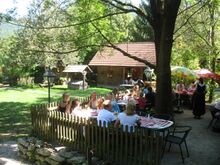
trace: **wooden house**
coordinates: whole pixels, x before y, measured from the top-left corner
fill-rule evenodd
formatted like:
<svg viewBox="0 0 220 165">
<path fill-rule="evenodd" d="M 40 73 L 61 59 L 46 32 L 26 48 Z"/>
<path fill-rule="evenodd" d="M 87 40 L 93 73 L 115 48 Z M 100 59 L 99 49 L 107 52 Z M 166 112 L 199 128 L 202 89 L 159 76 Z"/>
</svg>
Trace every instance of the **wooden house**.
<svg viewBox="0 0 220 165">
<path fill-rule="evenodd" d="M 96 78 L 97 86 L 113 87 L 118 86 L 123 83 L 128 76 L 131 76 L 133 79 L 136 78 L 144 79 L 144 70 L 147 66 L 143 63 L 123 55 L 121 52 L 110 47 L 104 47 L 104 48 L 97 52 L 93 58 L 90 62 L 89 65 L 92 69 L 97 75 Z M 155 45 L 153 42 L 135 42 L 133 43 L 126 43 L 118 44 L 117 46 L 130 54 L 139 58 L 144 59 L 151 63 L 155 65 L 156 64 L 156 60 Z"/>
</svg>

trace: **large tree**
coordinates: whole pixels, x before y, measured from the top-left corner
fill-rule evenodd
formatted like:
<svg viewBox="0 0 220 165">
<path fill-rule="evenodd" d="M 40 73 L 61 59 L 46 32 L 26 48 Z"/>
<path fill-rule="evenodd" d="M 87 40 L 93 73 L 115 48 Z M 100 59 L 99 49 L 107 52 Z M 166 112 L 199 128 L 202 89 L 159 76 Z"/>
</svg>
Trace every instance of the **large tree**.
<svg viewBox="0 0 220 165">
<path fill-rule="evenodd" d="M 85 0 L 71 1 L 65 0 L 63 1 L 72 4 L 68 2 L 83 4 L 81 6 L 82 9 L 81 12 L 84 20 L 80 19 L 79 21 L 75 16 L 75 12 L 67 12 L 67 16 L 69 14 L 70 18 L 74 17 L 68 22 L 65 21 L 59 25 L 57 24 L 43 26 L 40 28 L 45 30 L 52 29 L 59 29 L 80 26 L 82 25 L 81 32 L 83 34 L 87 32 L 84 25 L 88 24 L 90 25 L 89 29 L 93 29 L 100 34 L 98 38 L 102 37 L 105 40 L 100 40 L 103 42 L 97 42 L 101 46 L 110 46 L 122 52 L 126 56 L 130 57 L 145 63 L 146 64 L 151 67 L 156 68 L 157 80 L 156 110 L 160 113 L 170 113 L 172 108 L 171 103 L 171 73 L 170 68 L 171 54 L 173 43 L 173 38 L 176 20 L 181 0 L 148 0 L 142 1 L 142 4 L 138 7 L 131 4 L 126 1 L 116 0 L 95 0 L 89 1 Z M 135 13 L 135 14 L 144 20 L 146 20 L 152 28 L 154 33 L 154 38 L 156 49 L 156 67 L 144 59 L 140 59 L 132 55 L 121 49 L 116 46 L 117 41 L 124 41 L 120 40 L 115 41 L 109 35 L 109 27 L 112 28 L 112 26 L 107 26 L 106 19 L 115 15 L 118 16 L 124 13 L 131 13 Z M 93 41 L 93 44 L 89 43 L 89 45 L 82 45 L 88 47 L 96 46 Z M 68 5 L 67 4 L 61 7 L 65 12 Z M 76 50 L 82 48 L 80 44 L 75 47 Z M 94 10 L 92 12 L 88 11 L 90 8 Z M 45 2 L 53 2 L 52 0 L 48 0 Z M 197 2 L 202 2 L 202 0 L 194 1 Z M 183 10 L 188 10 L 189 7 L 187 7 Z M 103 8 L 100 2 L 104 4 Z M 184 12 L 185 11 L 180 11 L 179 14 Z M 30 28 L 35 28 L 34 26 L 30 26 Z M 113 32 L 110 33 L 114 35 L 114 30 Z M 84 10 L 84 4 L 86 10 Z M 177 30 L 183 27 L 181 26 Z M 91 37 L 92 38 L 96 41 L 95 38 Z M 188 20 L 186 18 L 186 23 Z"/>
<path fill-rule="evenodd" d="M 123 2 L 118 0 L 101 0 L 104 2 L 122 11 L 129 12 L 134 12 L 140 17 L 144 19 L 149 22 L 153 29 L 154 33 L 154 38 L 156 50 L 156 68 L 157 82 L 156 89 L 157 87 L 156 104 L 156 109 L 158 113 L 170 113 L 172 109 L 171 82 L 171 77 L 170 64 L 171 56 L 173 41 L 173 37 L 175 26 L 176 19 L 181 0 L 150 0 L 142 1 L 142 5 L 138 8 L 130 3 Z M 144 62 L 148 65 L 150 64 L 146 61 Z M 144 60 L 139 60 L 142 61 Z"/>
</svg>

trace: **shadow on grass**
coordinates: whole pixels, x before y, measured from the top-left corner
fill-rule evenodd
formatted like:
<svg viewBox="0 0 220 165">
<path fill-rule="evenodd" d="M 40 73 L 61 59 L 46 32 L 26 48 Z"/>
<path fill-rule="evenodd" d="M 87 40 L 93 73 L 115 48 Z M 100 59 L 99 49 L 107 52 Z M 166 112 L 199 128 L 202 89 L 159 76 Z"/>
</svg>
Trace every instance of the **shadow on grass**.
<svg viewBox="0 0 220 165">
<path fill-rule="evenodd" d="M 27 134 L 31 133 L 31 105 L 34 105 L 29 103 L 13 102 L 1 102 L 0 105 L 0 139 L 3 137 L 10 137 L 11 139 L 11 136 L 15 137 L 19 137 L 24 135 Z M 48 98 L 42 97 L 43 98 L 39 98 L 33 103 L 35 104 L 39 104 L 48 103 Z M 58 96 L 57 98 L 55 97 L 56 98 L 51 98 L 51 102 L 56 101 L 58 100 Z"/>
<path fill-rule="evenodd" d="M 15 136 L 19 136 L 19 134 L 26 134 L 30 132 L 31 124 L 30 109 L 30 105 L 26 104 L 27 103 L 11 102 L 1 102 L 0 105 L 0 115 L 1 113 L 0 120 L 0 134 L 1 136 L 13 134 Z"/>
</svg>

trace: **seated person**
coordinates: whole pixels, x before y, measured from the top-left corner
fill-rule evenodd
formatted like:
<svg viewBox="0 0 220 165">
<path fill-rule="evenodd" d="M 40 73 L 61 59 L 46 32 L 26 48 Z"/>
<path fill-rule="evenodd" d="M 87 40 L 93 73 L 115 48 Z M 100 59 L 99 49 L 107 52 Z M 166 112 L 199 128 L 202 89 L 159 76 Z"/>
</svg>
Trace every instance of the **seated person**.
<svg viewBox="0 0 220 165">
<path fill-rule="evenodd" d="M 126 90 L 124 96 L 123 97 L 123 101 L 128 102 L 129 98 L 130 100 L 131 95 L 129 90 Z"/>
<path fill-rule="evenodd" d="M 149 91 L 145 96 L 147 107 L 150 109 L 155 106 L 155 102 L 156 94 L 153 90 L 152 87 L 148 87 L 148 91 Z"/>
<path fill-rule="evenodd" d="M 143 93 L 145 96 L 149 91 L 148 90 L 149 84 L 146 83 L 144 86 Z"/>
<path fill-rule="evenodd" d="M 100 97 L 97 101 L 97 110 L 99 110 L 103 109 L 103 103 L 105 100 L 105 99 L 101 97 L 101 99 Z"/>
<path fill-rule="evenodd" d="M 185 91 L 185 85 L 181 82 L 179 83 L 177 83 L 176 88 L 176 92 L 179 93 L 177 92 L 181 92 Z"/>
<path fill-rule="evenodd" d="M 136 76 L 134 77 L 133 78 L 133 83 L 134 85 L 138 85 L 138 80 L 140 79 Z"/>
<path fill-rule="evenodd" d="M 196 84 L 192 82 L 189 86 L 188 91 L 188 92 L 193 93 L 195 92 L 196 88 Z"/>
<path fill-rule="evenodd" d="M 135 85 L 133 88 L 133 92 L 132 95 L 135 99 L 136 96 L 138 98 L 140 95 L 140 89 L 139 85 Z"/>
<path fill-rule="evenodd" d="M 97 107 L 97 99 L 96 92 L 93 92 L 90 97 L 90 99 L 88 105 L 91 109 L 96 109 Z"/>
<path fill-rule="evenodd" d="M 123 125 L 123 130 L 125 130 L 125 126 L 128 126 L 128 130 L 130 133 L 130 129 L 132 126 L 134 131 L 134 126 L 138 124 L 139 124 L 140 120 L 139 116 L 136 114 L 135 113 L 136 106 L 135 102 L 132 101 L 132 100 L 128 102 L 127 108 L 125 112 L 119 113 L 118 118 L 115 123 L 115 127 L 119 126 L 120 124 Z"/>
<path fill-rule="evenodd" d="M 129 75 L 125 81 L 125 84 L 133 84 L 133 81 L 131 77 Z"/>
<path fill-rule="evenodd" d="M 97 118 L 98 126 L 101 121 L 102 128 L 103 127 L 105 121 L 106 124 L 106 128 L 108 125 L 109 124 L 115 121 L 116 120 L 116 116 L 113 114 L 112 109 L 111 100 L 105 100 L 103 103 L 103 109 L 99 111 Z"/>
<path fill-rule="evenodd" d="M 62 100 L 59 104 L 57 110 L 64 113 L 70 113 L 71 104 L 70 103 L 70 96 L 66 91 L 62 96 Z"/>
<path fill-rule="evenodd" d="M 118 113 L 120 112 L 120 110 L 119 106 L 116 101 L 113 95 L 113 93 L 109 93 L 106 98 L 106 100 L 110 100 L 111 101 L 112 111 Z"/>
<path fill-rule="evenodd" d="M 213 111 L 215 116 L 220 118 L 220 100 L 217 101 L 217 102 L 211 105 L 211 111 Z"/>
<path fill-rule="evenodd" d="M 120 100 L 120 94 L 118 89 L 116 88 L 115 87 L 112 91 L 114 97 L 116 101 Z"/>
<path fill-rule="evenodd" d="M 145 98 L 143 93 L 141 93 L 139 98 L 137 100 L 138 106 L 137 110 L 140 111 L 144 112 L 146 108 L 146 98 Z"/>
<path fill-rule="evenodd" d="M 80 103 L 78 99 L 73 99 L 71 107 L 71 111 L 70 109 L 72 115 L 73 114 L 75 113 L 73 112 L 80 109 Z"/>
<path fill-rule="evenodd" d="M 220 100 L 218 100 L 216 104 L 215 102 L 214 109 L 215 112 L 220 112 Z"/>
</svg>

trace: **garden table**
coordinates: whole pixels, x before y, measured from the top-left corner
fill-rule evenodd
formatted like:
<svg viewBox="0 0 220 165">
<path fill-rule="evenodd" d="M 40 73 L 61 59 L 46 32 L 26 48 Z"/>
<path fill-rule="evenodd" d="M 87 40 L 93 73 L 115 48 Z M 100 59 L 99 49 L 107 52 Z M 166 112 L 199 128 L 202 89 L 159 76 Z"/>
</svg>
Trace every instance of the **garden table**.
<svg viewBox="0 0 220 165">
<path fill-rule="evenodd" d="M 140 127 L 154 129 L 163 130 L 161 129 L 166 129 L 173 125 L 174 124 L 173 121 L 161 119 L 150 117 L 140 117 L 140 121 L 141 123 Z"/>
<path fill-rule="evenodd" d="M 121 84 L 120 87 L 123 87 L 127 89 L 129 88 L 133 88 L 135 86 L 131 84 Z"/>
</svg>

